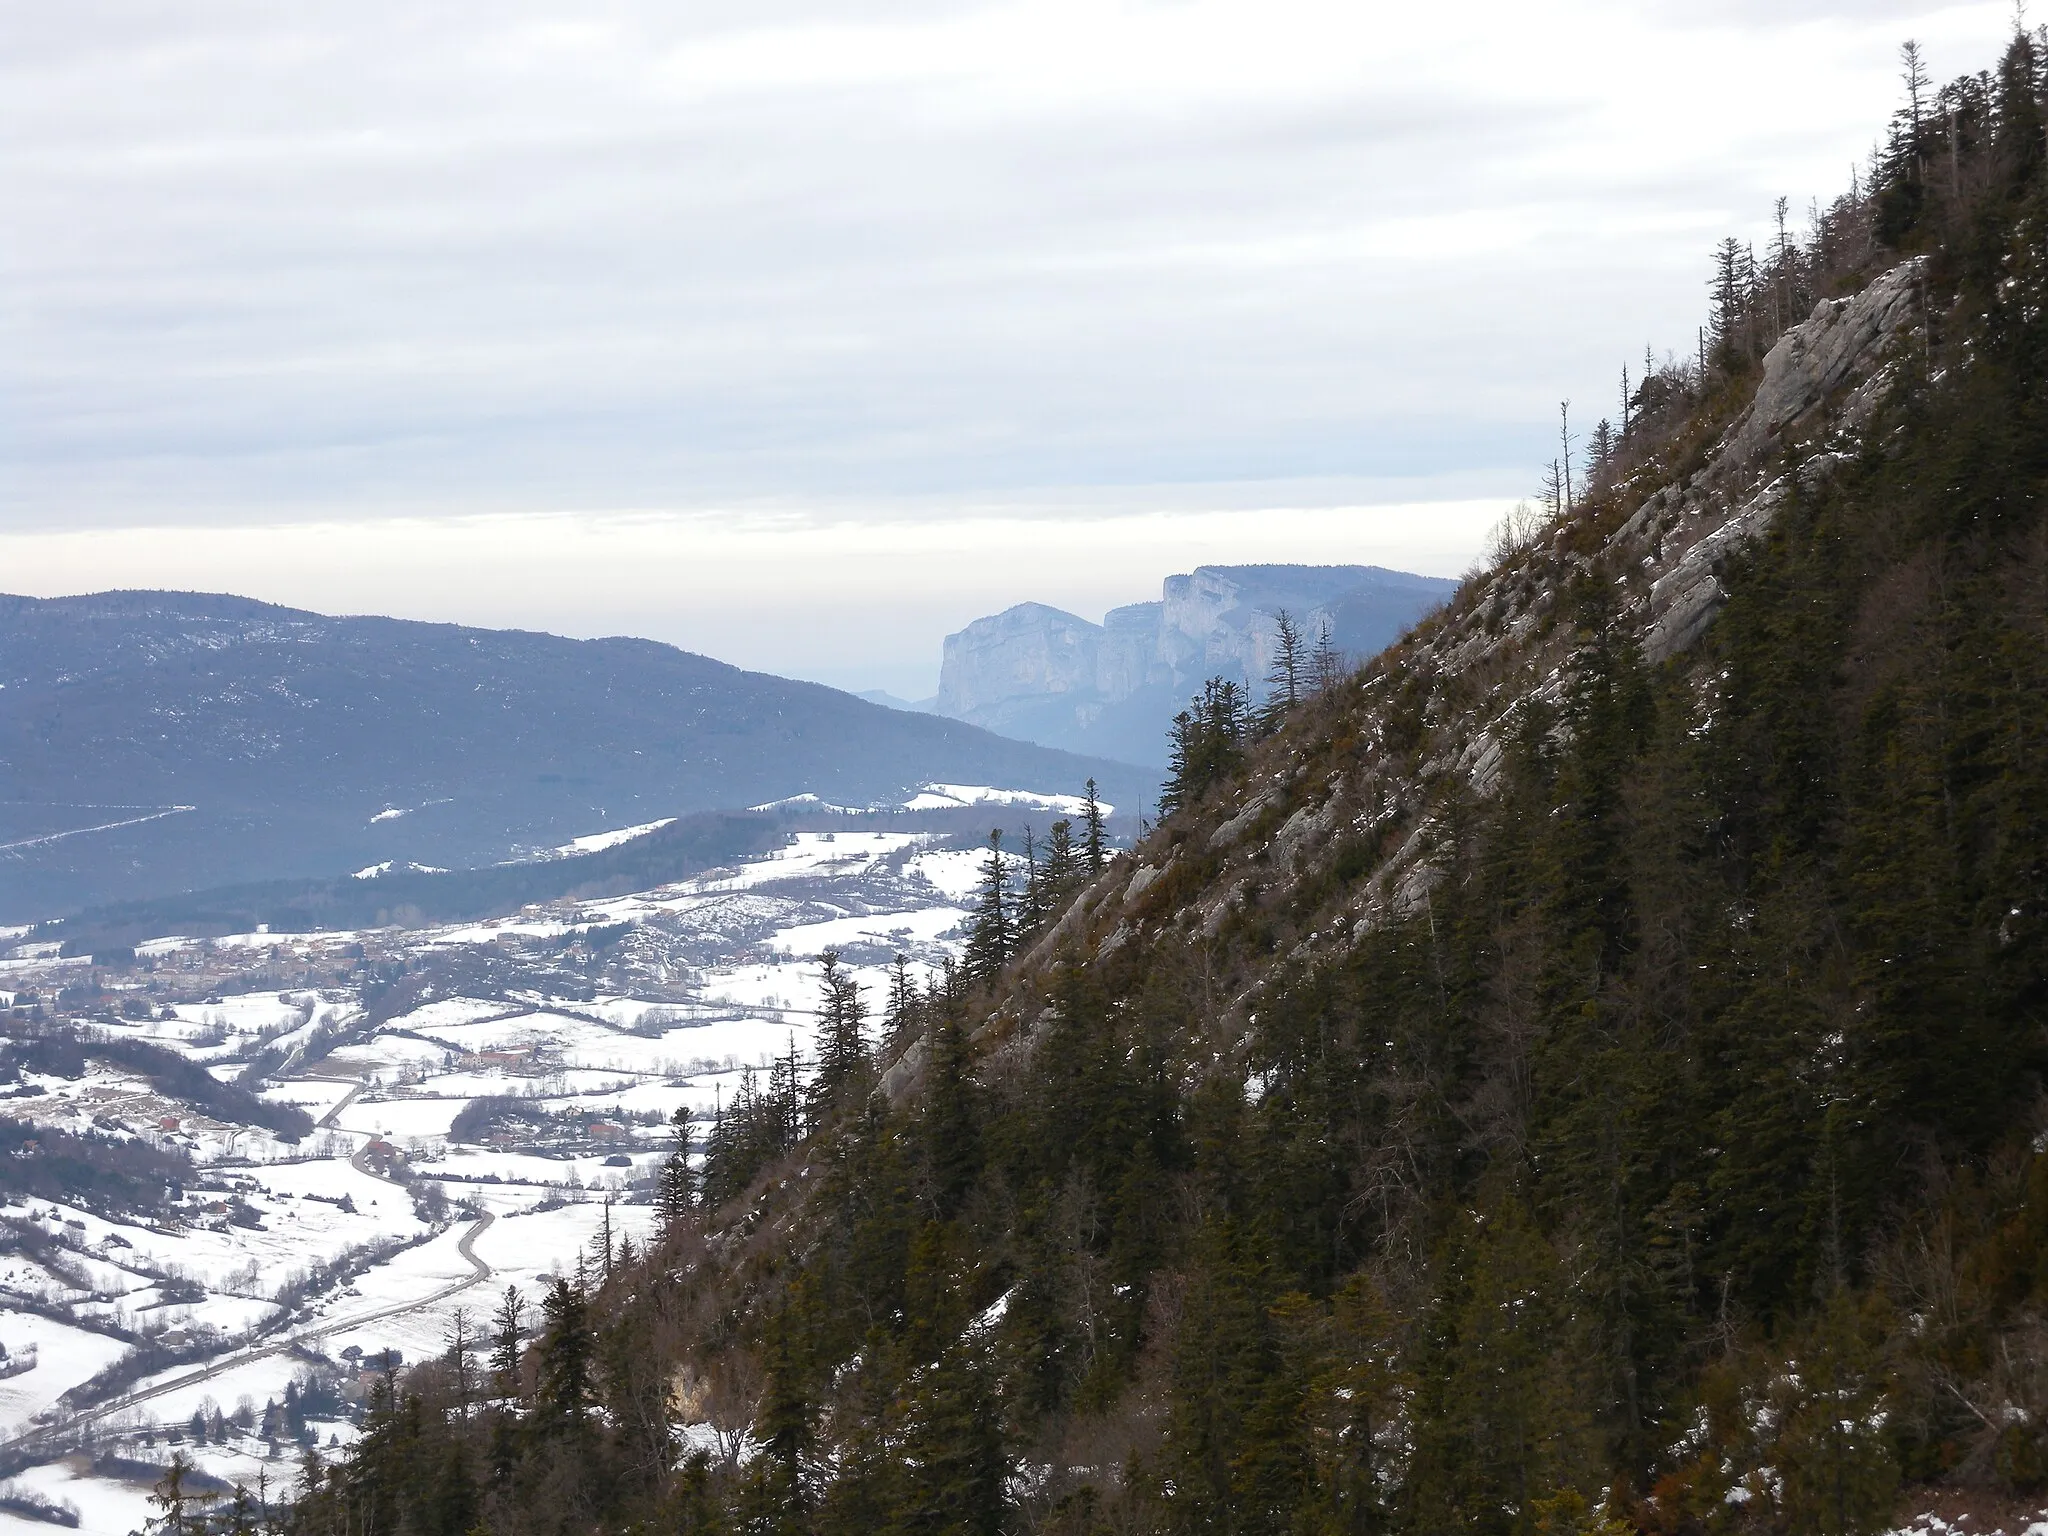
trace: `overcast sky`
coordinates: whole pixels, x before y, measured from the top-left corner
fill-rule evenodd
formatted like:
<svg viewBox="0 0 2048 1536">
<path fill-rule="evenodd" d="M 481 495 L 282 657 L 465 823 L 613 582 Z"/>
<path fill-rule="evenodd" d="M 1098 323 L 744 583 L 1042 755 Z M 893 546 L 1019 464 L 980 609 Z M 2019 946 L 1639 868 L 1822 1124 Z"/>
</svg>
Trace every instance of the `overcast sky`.
<svg viewBox="0 0 2048 1536">
<path fill-rule="evenodd" d="M 1031 598 L 1098 615 L 1203 560 L 1361 561 L 1456 574 L 1504 503 L 1533 488 L 1565 396 L 1583 425 L 1612 410 L 1622 362 L 1692 343 L 1712 244 L 1841 191 L 1897 101 L 1896 44 L 1917 36 L 1938 78 L 1993 63 L 2012 7 L 1819 0 L 1413 4 L 1312 0 L 1030 3 L 619 0 L 453 5 L 377 0 L 0 0 L 0 590 L 46 594 L 128 585 L 221 589 L 318 608 L 663 638 L 744 664 L 851 686 L 930 692 L 942 634 L 978 614 Z"/>
</svg>

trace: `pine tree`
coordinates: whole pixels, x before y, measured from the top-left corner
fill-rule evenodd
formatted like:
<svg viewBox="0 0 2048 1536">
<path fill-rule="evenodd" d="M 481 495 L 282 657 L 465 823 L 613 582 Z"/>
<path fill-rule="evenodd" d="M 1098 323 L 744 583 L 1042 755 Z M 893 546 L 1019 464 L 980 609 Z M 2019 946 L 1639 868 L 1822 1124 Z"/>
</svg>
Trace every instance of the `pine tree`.
<svg viewBox="0 0 2048 1536">
<path fill-rule="evenodd" d="M 1281 608 L 1275 614 L 1274 654 L 1266 676 L 1267 698 L 1259 717 L 1260 728 L 1267 732 L 1277 730 L 1287 714 L 1300 700 L 1306 691 L 1309 659 L 1299 627 L 1288 610 Z"/>
<path fill-rule="evenodd" d="M 1033 828 L 1027 823 L 1024 832 L 1024 846 L 1022 858 L 1023 887 L 1015 903 L 1015 934 L 1019 946 L 1040 927 L 1048 904 L 1046 891 L 1042 883 L 1038 849 Z"/>
<path fill-rule="evenodd" d="M 612 1215 L 615 1196 L 607 1192 L 602 1204 L 600 1230 L 593 1236 L 590 1247 L 601 1286 L 610 1283 L 617 1255 L 617 1233 Z"/>
<path fill-rule="evenodd" d="M 1159 803 L 1162 816 L 1195 804 L 1214 786 L 1235 772 L 1241 761 L 1249 720 L 1242 690 L 1231 680 L 1218 677 L 1210 679 L 1201 695 L 1175 717 L 1169 739 L 1169 776 L 1161 791 Z"/>
<path fill-rule="evenodd" d="M 865 1035 L 865 1013 L 857 981 L 841 967 L 838 951 L 828 950 L 823 954 L 816 1036 L 817 1065 L 809 1091 L 809 1118 L 814 1127 L 825 1123 L 838 1109 L 864 1101 L 870 1063 Z"/>
<path fill-rule="evenodd" d="M 898 1530 L 925 1536 L 1001 1536 L 1005 1515 L 1004 1486 L 1007 1470 L 995 1401 L 978 1363 L 959 1348 L 950 1351 L 925 1373 L 911 1407 L 904 1446 L 905 1484 L 894 1525 Z"/>
<path fill-rule="evenodd" d="M 1745 332 L 1748 306 L 1748 259 L 1742 242 L 1730 236 L 1717 245 L 1714 255 L 1714 273 L 1711 284 L 1712 303 L 1709 329 L 1713 363 L 1724 371 L 1734 372 L 1740 360 L 1741 340 Z"/>
<path fill-rule="evenodd" d="M 1101 874 L 1106 864 L 1108 855 L 1103 812 L 1098 800 L 1096 782 L 1092 777 L 1086 781 L 1083 811 L 1083 834 L 1082 849 L 1087 875 L 1091 880 Z"/>
<path fill-rule="evenodd" d="M 450 1436 L 432 1473 L 422 1526 L 427 1536 L 470 1536 L 480 1512 L 480 1504 L 467 1442 L 461 1436 Z"/>
<path fill-rule="evenodd" d="M 889 989 L 884 1018 L 884 1032 L 891 1041 L 915 1024 L 918 1012 L 919 996 L 910 974 L 908 958 L 900 952 L 894 956 L 890 969 Z"/>
<path fill-rule="evenodd" d="M 706 1211 L 716 1211 L 732 1196 L 731 1177 L 734 1157 L 732 1120 L 723 1097 L 722 1087 L 715 1087 L 714 1112 L 712 1125 L 707 1135 L 700 1173 L 699 1190 L 701 1201 Z M 750 1083 L 751 1073 L 742 1077 L 743 1088 Z"/>
<path fill-rule="evenodd" d="M 969 919 L 964 965 L 969 978 L 986 984 L 1000 974 L 1012 955 L 1016 934 L 1007 867 L 1001 849 L 1001 830 L 996 828 L 989 834 L 988 851 L 975 908 Z"/>
<path fill-rule="evenodd" d="M 795 1038 L 792 1033 L 788 1038 L 785 1054 L 770 1067 L 768 1093 L 764 1102 L 764 1122 L 758 1135 L 759 1156 L 756 1169 L 782 1156 L 797 1145 L 802 1135 L 804 1096 L 801 1062 Z"/>
<path fill-rule="evenodd" d="M 685 1461 L 680 1471 L 669 1528 L 678 1536 L 717 1536 L 727 1528 L 712 1488 L 711 1466 L 708 1454 L 701 1450 L 693 1452 Z"/>
<path fill-rule="evenodd" d="M 1038 881 L 1043 892 L 1042 903 L 1047 915 L 1064 905 L 1078 887 L 1085 866 L 1082 851 L 1075 845 L 1073 824 L 1070 819 L 1062 818 L 1055 821 L 1050 828 Z"/>
<path fill-rule="evenodd" d="M 154 1487 L 148 1502 L 158 1513 L 150 1529 L 150 1536 L 187 1536 L 188 1532 L 196 1533 L 201 1523 L 189 1508 L 196 1500 L 185 1488 L 185 1481 L 192 1468 L 181 1451 L 174 1451 L 162 1477 Z"/>
<path fill-rule="evenodd" d="M 2014 194 L 2023 192 L 2039 174 L 2048 156 L 2048 137 L 2044 137 L 2044 112 L 2042 100 L 2042 62 L 2034 39 L 2022 28 L 2018 28 L 2002 59 L 1997 78 L 1996 131 L 1995 148 L 2002 180 Z"/>
<path fill-rule="evenodd" d="M 671 1240 L 689 1219 L 697 1203 L 696 1177 L 691 1165 L 692 1131 L 688 1105 L 679 1105 L 671 1117 L 672 1147 L 657 1176 L 656 1207 L 658 1227 L 664 1239 Z"/>
<path fill-rule="evenodd" d="M 517 1398 L 523 1395 L 522 1373 L 520 1368 L 521 1342 L 524 1326 L 524 1299 L 516 1286 L 508 1286 L 494 1318 L 494 1344 L 491 1362 L 494 1394 L 502 1398 Z"/>
<path fill-rule="evenodd" d="M 578 1435 L 585 1426 L 593 1395 L 592 1362 L 594 1345 L 588 1318 L 588 1301 L 581 1287 L 558 1275 L 542 1301 L 544 1324 L 537 1346 L 538 1381 L 536 1403 L 538 1419 L 545 1432 Z"/>
<path fill-rule="evenodd" d="M 1847 1290 L 1836 1290 L 1799 1359 L 1776 1380 L 1775 1433 L 1770 1455 L 1783 1472 L 1781 1500 L 1788 1528 L 1824 1536 L 1862 1536 L 1884 1528 L 1896 1500 L 1899 1470 L 1886 1430 L 1886 1395 L 1873 1350 L 1864 1335 L 1870 1321 Z"/>
<path fill-rule="evenodd" d="M 462 1417 L 467 1418 L 471 1388 L 471 1360 L 474 1342 L 471 1330 L 471 1316 L 466 1308 L 457 1307 L 451 1317 L 450 1326 L 448 1360 L 455 1379 L 458 1414 Z"/>
<path fill-rule="evenodd" d="M 752 1509 L 748 1529 L 771 1532 L 778 1536 L 809 1536 L 811 1496 L 809 1459 L 813 1448 L 816 1410 L 807 1390 L 804 1352 L 799 1339 L 800 1323 L 786 1304 L 769 1317 L 762 1352 L 767 1381 L 753 1430 L 763 1446 L 750 1498 Z"/>
<path fill-rule="evenodd" d="M 921 1126 L 924 1157 L 933 1204 L 940 1219 L 949 1219 L 965 1200 L 982 1168 L 982 1151 L 975 1089 L 970 1072 L 969 1045 L 955 1010 L 942 1010 L 931 1032 Z"/>
<path fill-rule="evenodd" d="M 214 1528 L 218 1536 L 257 1536 L 257 1511 L 246 1486 L 238 1480 L 232 1486 L 228 1508 L 216 1515 Z"/>
</svg>

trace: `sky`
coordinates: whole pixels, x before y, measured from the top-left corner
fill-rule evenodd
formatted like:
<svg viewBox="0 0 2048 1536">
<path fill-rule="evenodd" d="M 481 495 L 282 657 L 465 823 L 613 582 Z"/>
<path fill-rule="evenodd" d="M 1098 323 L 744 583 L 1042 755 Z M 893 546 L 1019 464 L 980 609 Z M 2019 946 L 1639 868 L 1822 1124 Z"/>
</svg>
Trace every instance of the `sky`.
<svg viewBox="0 0 2048 1536">
<path fill-rule="evenodd" d="M 934 690 L 942 635 L 1026 599 L 1097 616 L 1201 562 L 1365 562 L 1455 576 L 1554 450 L 1561 399 L 1580 430 L 1614 410 L 1623 363 L 1692 346 L 1712 245 L 1842 192 L 1898 101 L 1897 44 L 1917 37 L 1937 79 L 1990 65 L 2013 22 L 2009 3 L 1939 7 L 1899 0 L 1581 0 L 1424 6 L 1361 0 L 814 0 L 425 3 L 421 0 L 0 0 L 0 590 L 43 596 L 127 586 L 223 590 L 316 609 L 667 640 L 750 667 L 916 697 Z"/>
</svg>

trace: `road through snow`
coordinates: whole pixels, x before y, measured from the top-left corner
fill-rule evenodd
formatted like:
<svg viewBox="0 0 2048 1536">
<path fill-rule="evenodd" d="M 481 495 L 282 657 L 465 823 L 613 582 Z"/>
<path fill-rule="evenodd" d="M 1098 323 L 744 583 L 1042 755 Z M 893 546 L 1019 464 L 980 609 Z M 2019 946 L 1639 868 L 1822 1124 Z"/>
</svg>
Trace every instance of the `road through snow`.
<svg viewBox="0 0 2048 1536">
<path fill-rule="evenodd" d="M 83 1410 L 0 1443 L 0 1450 L 31 1449 L 59 1442 L 81 1428 L 170 1393 L 208 1380 L 257 1360 L 289 1352 L 297 1346 L 406 1313 L 432 1307 L 491 1278 L 495 1270 L 474 1252 L 474 1243 L 493 1223 L 496 1214 L 486 1211 L 474 1221 L 457 1243 L 457 1251 L 474 1273 L 427 1296 L 329 1320 L 211 1360 L 189 1372 Z M 364 1163 L 367 1144 L 350 1157 L 352 1167 L 402 1190 L 406 1187 Z M 360 1078 L 353 1089 L 317 1123 L 325 1128 L 368 1084 Z"/>
</svg>

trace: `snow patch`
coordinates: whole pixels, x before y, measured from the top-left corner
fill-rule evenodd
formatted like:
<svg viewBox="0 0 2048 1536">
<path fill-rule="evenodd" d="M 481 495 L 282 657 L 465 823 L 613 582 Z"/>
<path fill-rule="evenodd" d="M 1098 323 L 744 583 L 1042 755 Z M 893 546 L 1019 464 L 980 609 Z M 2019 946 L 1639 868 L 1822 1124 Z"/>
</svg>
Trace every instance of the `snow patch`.
<svg viewBox="0 0 2048 1536">
<path fill-rule="evenodd" d="M 1084 797 L 986 786 L 928 783 L 918 794 L 901 804 L 904 810 L 935 810 L 985 805 L 1020 806 L 1068 815 L 1081 815 L 1085 810 L 1086 802 Z M 1114 811 L 1114 805 L 1098 801 L 1098 808 L 1105 817 Z"/>
<path fill-rule="evenodd" d="M 763 812 L 789 810 L 816 810 L 839 813 L 856 814 L 855 808 L 840 805 L 825 800 L 813 793 L 808 792 L 752 806 L 747 809 L 756 812 Z"/>
<path fill-rule="evenodd" d="M 583 836 L 550 851 L 560 858 L 605 850 L 650 834 L 673 823 L 677 819 L 672 817 L 630 827 Z"/>
</svg>

